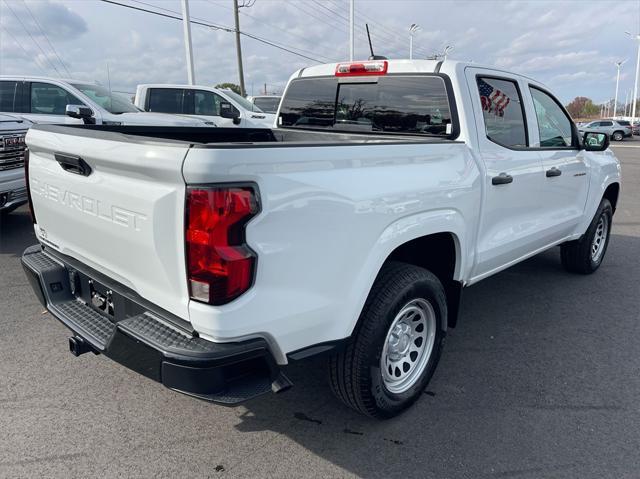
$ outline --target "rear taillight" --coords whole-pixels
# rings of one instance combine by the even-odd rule
[[[28,201],[28,205],[30,212],[31,217],[33,224],[36,224],[36,219],[35,212],[33,207],[32,198],[29,179],[29,158],[30,154],[28,148],[25,148],[24,153],[24,158],[25,180]]]
[[[255,270],[256,256],[245,242],[245,227],[248,221],[259,212],[259,207],[257,191],[252,185],[217,185],[210,187],[195,187],[187,189],[186,229],[185,235],[188,283],[191,299],[214,305],[220,305],[230,302],[248,290],[252,284]]]
[[[387,73],[388,65],[388,61],[385,60],[381,61],[371,61],[348,63],[341,63],[336,66],[335,76],[355,76],[378,75],[383,75]]]

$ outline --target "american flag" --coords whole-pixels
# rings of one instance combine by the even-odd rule
[[[495,115],[503,117],[505,110],[510,102],[510,98],[503,92],[498,89],[493,87],[482,79],[478,79],[478,86],[483,110],[489,112],[493,111]]]

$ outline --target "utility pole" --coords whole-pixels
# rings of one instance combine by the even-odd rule
[[[350,0],[350,7],[349,30],[349,57],[350,61],[354,61],[354,29],[355,15],[354,0]]]
[[[183,25],[186,54],[188,75],[188,83],[191,85],[195,85],[195,79],[193,58],[192,45],[190,21],[188,0],[182,0],[182,9]]]
[[[236,46],[238,67],[241,96],[245,96],[246,94],[244,82],[244,77],[242,61],[241,42],[240,38],[239,17],[239,13],[238,0],[233,0],[234,4],[235,31],[236,39]]]

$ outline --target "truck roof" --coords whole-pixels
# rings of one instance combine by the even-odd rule
[[[0,75],[0,80],[9,80],[32,81],[44,81],[55,82],[72,83],[92,84],[99,85],[96,81],[65,78],[60,78],[43,76],[29,75]]]
[[[539,82],[534,79],[522,74],[500,68],[495,66],[476,63],[469,61],[445,60],[398,59],[387,59],[388,65],[387,73],[433,73],[437,71],[461,71],[468,66],[472,66],[478,68],[487,69],[527,78],[533,81]],[[338,64],[365,62],[377,60],[354,60],[316,65],[298,70],[291,78],[315,77],[320,76],[334,76]]]

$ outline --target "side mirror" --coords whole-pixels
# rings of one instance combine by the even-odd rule
[[[229,103],[228,102],[224,102],[220,104],[220,116],[223,118],[232,119],[234,124],[240,124],[240,112]]]
[[[604,133],[586,132],[583,137],[583,146],[586,151],[602,151],[606,150],[609,146],[610,142],[608,135]]]
[[[95,124],[95,118],[93,118],[93,111],[89,107],[82,105],[77,105],[70,104],[66,105],[65,114],[70,117],[83,120],[84,124]]]

